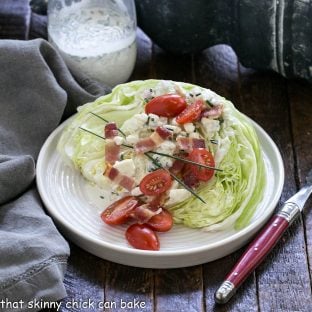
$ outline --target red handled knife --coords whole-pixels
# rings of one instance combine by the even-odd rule
[[[271,218],[267,224],[250,244],[247,249],[238,261],[230,273],[226,276],[225,280],[215,293],[215,301],[218,303],[223,304],[229,301],[229,300],[234,294],[237,289],[264,259],[273,248],[286,230],[299,215],[303,208],[312,191],[312,171],[311,169],[307,177],[307,184],[302,188],[293,196],[286,201],[281,209]]]

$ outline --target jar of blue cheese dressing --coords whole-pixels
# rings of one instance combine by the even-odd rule
[[[58,49],[68,66],[74,73],[81,72],[88,75],[88,76],[112,87],[120,83],[127,81],[133,70],[136,58],[136,17],[134,0],[49,0],[48,5],[48,31],[49,41]]]

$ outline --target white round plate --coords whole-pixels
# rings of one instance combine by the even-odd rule
[[[150,268],[173,268],[191,266],[215,260],[233,252],[245,244],[265,223],[273,212],[277,204],[282,191],[284,180],[284,171],[282,159],[276,145],[263,129],[253,121],[251,121],[258,135],[262,148],[267,177],[267,181],[263,199],[258,206],[250,224],[246,227],[239,231],[229,230],[211,233],[193,229],[180,225],[176,225],[168,232],[159,234],[161,249],[156,251],[137,250],[128,245],[124,235],[126,226],[108,226],[101,220],[100,215],[104,207],[101,207],[101,202],[90,190],[91,186],[78,171],[66,163],[56,149],[57,143],[64,128],[71,120],[71,118],[57,128],[47,139],[40,152],[37,164],[37,185],[42,199],[49,213],[61,230],[65,237],[92,254],[111,261],[132,266]]]

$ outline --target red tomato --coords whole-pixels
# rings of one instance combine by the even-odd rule
[[[146,114],[150,114],[151,113],[159,116],[168,117],[174,117],[178,115],[180,113],[186,108],[187,104],[184,98],[176,94],[168,94],[164,95],[158,96],[154,98],[146,104],[145,109]]]
[[[171,215],[167,210],[163,209],[162,212],[152,217],[147,223],[153,230],[160,232],[164,232],[168,231],[172,228],[173,222],[173,220]]]
[[[215,167],[215,164],[213,156],[208,150],[201,148],[196,148],[198,149],[193,149],[191,153],[189,154],[188,159],[197,163],[203,164],[208,166]],[[187,165],[188,168],[197,179],[203,181],[207,181],[213,177],[214,171],[213,169],[208,169],[194,165],[188,164]]]
[[[170,188],[172,184],[172,180],[170,175],[167,171],[162,169],[158,169],[158,170],[152,172],[145,176],[141,181],[139,187],[140,189],[145,195],[152,196],[160,194],[166,191]]]
[[[148,225],[144,224],[133,224],[127,229],[126,234],[126,238],[130,245],[137,249],[150,250],[159,250],[160,245],[159,242],[157,235]]]
[[[116,225],[125,223],[129,217],[132,211],[138,206],[139,202],[132,196],[127,196],[118,200],[109,206],[102,212],[101,217],[104,222],[110,225]]]
[[[201,100],[197,100],[192,104],[187,106],[176,118],[177,123],[182,124],[188,123],[198,119],[204,106],[203,101]]]

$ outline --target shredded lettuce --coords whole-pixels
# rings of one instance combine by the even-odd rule
[[[94,102],[85,104],[78,109],[78,113],[63,133],[58,145],[58,150],[73,163],[76,169],[80,170],[86,179],[101,186],[107,182],[102,173],[105,168],[104,158],[105,146],[105,141],[78,128],[82,127],[103,136],[103,121],[93,116],[90,112],[96,113],[111,121],[115,121],[119,127],[128,119],[135,114],[143,112],[145,103],[145,97],[147,90],[154,89],[157,95],[173,92],[177,90],[187,93],[193,90],[200,91],[203,98],[213,104],[224,104],[223,120],[220,124],[219,130],[212,133],[205,133],[205,128],[201,129],[202,134],[207,138],[207,144],[214,154],[217,167],[221,168],[209,182],[201,185],[196,191],[207,204],[201,202],[193,196],[178,204],[169,208],[173,215],[175,223],[180,223],[193,228],[203,228],[207,230],[216,230],[226,228],[234,225],[236,229],[243,228],[249,223],[262,196],[266,177],[264,164],[258,139],[254,130],[248,119],[235,108],[232,103],[209,90],[191,84],[154,80],[136,81],[116,86],[110,94],[100,97]],[[211,144],[210,139],[216,140],[217,144]]]

